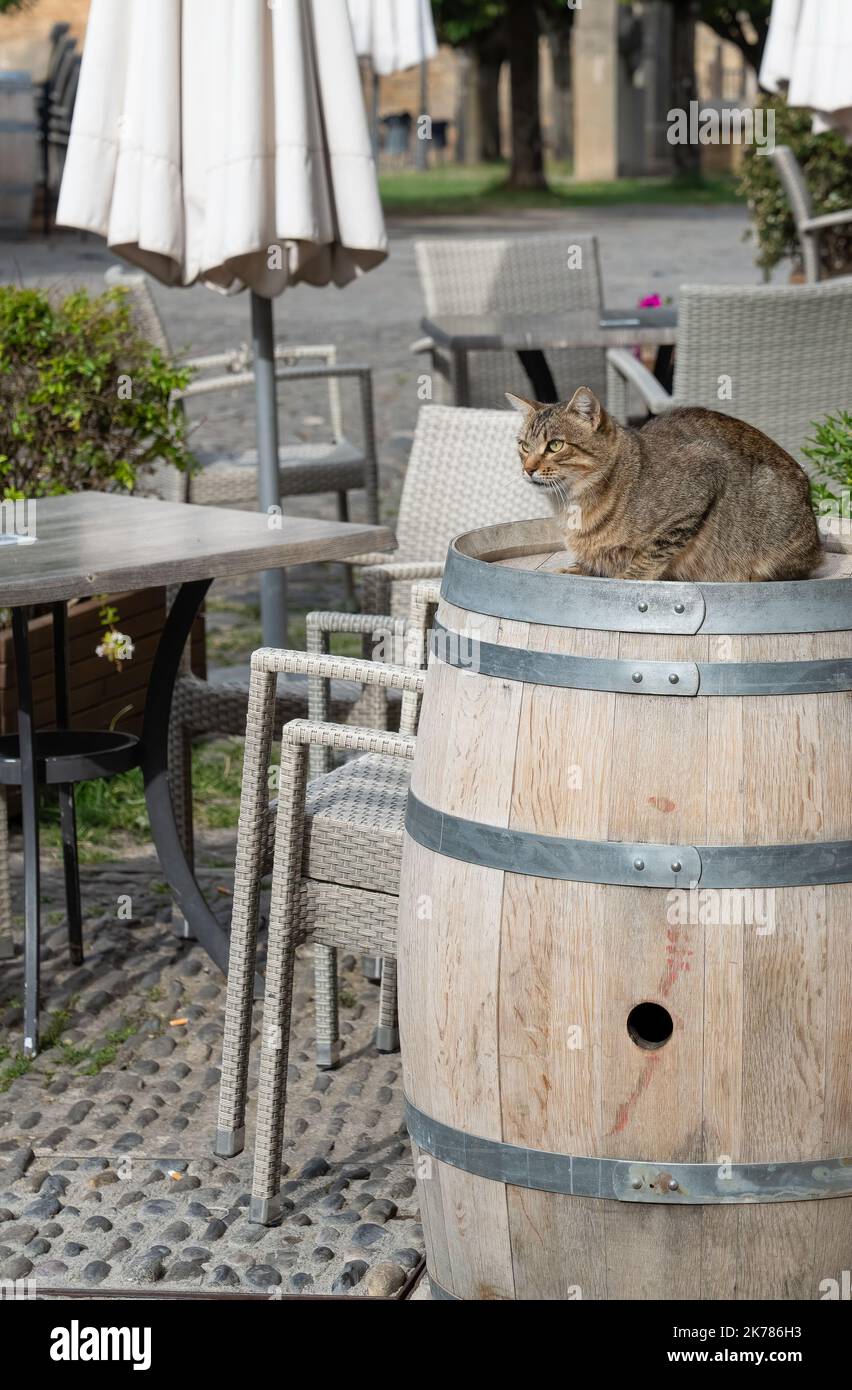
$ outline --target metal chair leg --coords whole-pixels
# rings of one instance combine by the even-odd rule
[[[189,866],[194,870],[194,837],[192,791],[192,734],[173,716],[170,722],[168,738],[168,775],[179,838]],[[171,922],[172,930],[182,939],[191,940],[196,938],[177,903],[173,901]]]
[[[344,577],[344,583],[347,606],[354,607],[356,600],[353,572],[353,567],[349,564],[344,563],[343,567]],[[342,522],[348,522],[350,517],[347,491],[337,492],[337,512],[338,520]]]
[[[84,959],[76,819],[74,784],[60,784],[58,791],[65,883],[66,907],[68,927],[69,956],[73,966],[81,965]]]
[[[397,970],[395,958],[384,957],[382,961],[382,976],[379,1003],[379,1021],[375,1036],[375,1044],[379,1052],[386,1053],[399,1051],[399,1035],[397,1011]]]
[[[12,614],[12,620],[18,691],[18,729],[21,787],[24,862],[25,942],[24,1054],[31,1057],[37,1055],[38,1049],[40,974],[40,875],[38,813],[39,795],[36,777],[31,676],[28,636],[28,609],[14,608]]]
[[[337,974],[337,952],[335,948],[324,945],[314,941],[314,952],[316,1041],[316,1066],[321,1069],[332,1069],[338,1065],[340,1057]]]
[[[365,978],[371,983],[380,984],[382,976],[382,959],[379,957],[362,955],[362,972]]]
[[[0,785],[0,960],[11,959],[14,955],[14,945],[11,933],[11,895],[9,867],[8,811],[6,788]]]
[[[59,786],[58,791],[65,885],[69,956],[72,964],[79,965],[83,962],[82,920],[74,785],[68,782]],[[67,608],[65,601],[54,604],[52,608],[54,675],[56,724],[58,729],[68,729],[71,723],[70,712],[67,630]]]

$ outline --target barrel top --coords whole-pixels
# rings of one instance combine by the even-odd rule
[[[560,573],[558,568],[572,563],[564,544],[564,522],[554,517],[504,523],[465,533],[450,543],[441,595],[457,607],[482,614],[545,625],[611,631],[686,634],[802,633],[852,630],[852,542],[847,538],[829,538],[825,545],[823,562],[809,580],[744,583],[699,583],[603,579]]]

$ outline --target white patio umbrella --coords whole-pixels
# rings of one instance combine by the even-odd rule
[[[760,74],[760,85],[776,93],[784,83],[788,83],[787,98],[791,106],[810,108],[814,112],[813,130],[837,129],[852,142],[852,3],[848,0],[774,0]]]
[[[115,252],[170,286],[202,282],[225,293],[250,288],[256,377],[259,502],[262,511],[280,503],[271,298],[297,283],[342,285],[379,264],[387,255],[387,243],[346,0],[121,0],[92,0],[79,85],[56,221],[102,235]],[[263,636],[266,645],[286,645],[283,570],[262,576]]]
[[[355,46],[358,56],[369,58],[373,80],[372,105],[372,133],[374,153],[378,156],[378,113],[380,78],[419,65],[420,69],[420,111],[425,113],[427,106],[427,62],[439,51],[430,0],[348,0]],[[425,167],[426,144],[420,141],[416,147],[419,167]]]

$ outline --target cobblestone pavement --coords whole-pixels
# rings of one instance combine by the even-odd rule
[[[169,899],[153,861],[146,856],[129,864],[83,867],[85,964],[73,969],[66,959],[61,875],[50,869],[44,878],[43,1051],[28,1070],[20,1058],[23,981],[20,922],[15,929],[17,957],[0,963],[0,1280],[35,1279],[38,1288],[188,1290],[282,1294],[347,1293],[388,1297],[398,1293],[422,1256],[422,1241],[408,1145],[403,1125],[399,1056],[380,1056],[372,1045],[378,989],[364,980],[354,956],[340,959],[342,1063],[335,1072],[318,1072],[313,1061],[312,962],[304,948],[297,967],[284,1158],[285,1219],[272,1230],[248,1223],[257,1038],[252,1068],[247,1151],[227,1162],[212,1157],[224,1006],[224,979],[197,943],[178,941],[167,924]],[[203,880],[222,920],[229,916],[229,872],[212,865],[230,862],[232,843],[209,836]]]

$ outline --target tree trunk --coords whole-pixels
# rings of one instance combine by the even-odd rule
[[[688,118],[690,110],[690,102],[697,98],[697,85],[695,69],[695,6],[691,3],[673,5],[672,48],[672,105],[685,111]],[[700,149],[697,144],[688,143],[672,145],[675,173],[682,176],[687,175],[697,177],[700,173]]]
[[[499,82],[502,65],[508,56],[505,43],[505,37],[502,25],[483,35],[475,44],[475,94],[478,134],[478,158],[487,162],[498,162],[503,156],[500,122],[499,101]]]
[[[570,160],[573,153],[573,104],[571,78],[571,30],[550,33],[550,41],[553,57],[554,95],[554,153],[557,159]]]
[[[547,189],[544,171],[543,146],[539,106],[539,28],[537,8],[530,0],[509,0],[507,27],[511,73],[511,104],[512,154],[508,187],[520,190]]]

